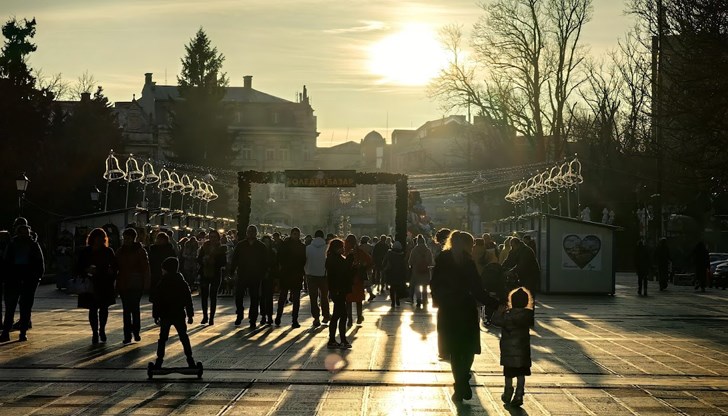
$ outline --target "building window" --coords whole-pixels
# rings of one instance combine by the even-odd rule
[[[275,160],[275,150],[273,149],[266,149],[266,160],[269,161]]]
[[[241,122],[241,114],[238,110],[238,112],[236,112],[236,122],[239,123]]]
[[[282,148],[278,150],[278,160],[284,161],[288,161],[290,157],[289,153],[289,149],[285,148]]]
[[[253,159],[252,154],[252,149],[248,147],[245,147],[241,149],[241,155],[243,160],[251,160]]]
[[[303,150],[303,157],[304,161],[310,161],[311,159],[311,157],[310,150],[307,148]]]
[[[274,112],[273,115],[273,124],[278,124],[279,122],[279,114],[278,112]]]

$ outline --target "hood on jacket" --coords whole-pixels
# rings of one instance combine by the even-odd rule
[[[320,237],[315,237],[310,244],[317,248],[320,248],[326,246],[327,244],[325,239]]]

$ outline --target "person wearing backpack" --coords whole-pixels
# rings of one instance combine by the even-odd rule
[[[408,263],[412,270],[411,277],[411,282],[416,300],[416,308],[424,307],[426,308],[428,304],[428,299],[427,290],[430,280],[430,267],[434,265],[432,253],[426,244],[424,236],[420,234],[416,238],[416,246],[411,250]]]

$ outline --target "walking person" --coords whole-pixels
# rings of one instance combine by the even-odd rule
[[[399,307],[401,298],[405,297],[406,286],[407,264],[404,251],[400,242],[395,240],[392,248],[387,253],[384,259],[383,266],[385,282],[389,287],[391,304],[391,308]]]
[[[122,234],[122,245],[116,250],[116,260],[118,267],[118,274],[116,288],[121,299],[123,312],[123,344],[131,344],[132,336],[137,343],[141,340],[140,333],[140,303],[143,293],[144,285],[150,274],[148,257],[145,249],[136,241],[137,233],[134,228],[126,228]]]
[[[503,368],[503,373],[505,380],[504,392],[501,397],[504,404],[519,407],[523,404],[523,399],[525,392],[525,377],[531,375],[530,369],[531,365],[530,330],[534,325],[533,298],[527,288],[520,287],[511,291],[508,296],[507,308],[499,310],[493,314],[492,322],[501,328],[500,347],[500,363]],[[516,378],[517,382],[514,396],[513,378]]]
[[[0,335],[0,342],[9,342],[9,334],[13,326],[13,321],[16,307],[19,306],[20,312],[20,328],[19,341],[27,341],[27,331],[30,325],[32,308],[36,290],[45,270],[43,253],[39,245],[31,236],[30,226],[20,225],[16,227],[15,235],[8,244],[5,250],[3,263],[5,269],[4,284],[5,316],[2,331]]]
[[[351,292],[354,269],[353,271],[353,256],[344,257],[345,243],[341,239],[335,238],[329,242],[327,251],[325,264],[327,280],[330,293],[333,304],[333,312],[329,326],[329,340],[326,346],[331,349],[341,348],[350,350],[351,346],[346,337],[346,315],[345,311],[346,303],[346,295]],[[340,342],[337,342],[335,335],[338,327]]]
[[[663,237],[658,242],[655,253],[655,257],[657,265],[659,285],[659,290],[663,291],[667,289],[669,277],[669,271],[671,260],[667,239]]]
[[[372,260],[371,265],[366,271],[366,275],[364,279],[364,287],[366,292],[369,296],[367,302],[371,303],[376,297],[373,290],[373,282],[372,284],[374,266],[373,261],[373,245],[369,243],[370,239],[368,236],[362,236],[359,244],[359,248],[367,254]]]
[[[424,236],[420,234],[416,238],[416,245],[410,253],[408,264],[411,268],[411,287],[413,290],[417,308],[424,307],[426,310],[428,303],[428,288],[431,278],[430,273],[430,269],[434,264],[432,253],[426,244]]]
[[[352,305],[356,305],[357,318],[356,322],[358,326],[364,322],[363,309],[363,302],[365,298],[365,287],[364,282],[367,278],[367,274],[373,263],[371,257],[363,250],[358,246],[356,235],[350,234],[346,237],[345,244],[345,253],[347,257],[351,256],[353,260],[354,275],[352,282],[352,291],[346,296],[347,306],[347,326],[353,326],[353,311]]]
[[[326,275],[326,257],[327,245],[324,239],[324,234],[322,230],[316,230],[312,241],[306,248],[306,259],[305,270],[310,302],[311,314],[314,319],[313,326],[317,327],[321,325],[320,316],[323,316],[323,323],[327,324],[330,319],[329,298],[328,294],[329,290]],[[320,297],[320,308],[318,301]]]
[[[525,286],[533,296],[540,288],[540,267],[535,254],[531,248],[518,238],[512,237],[510,240],[510,250],[506,259],[502,264],[503,269],[515,273],[521,283],[520,285]]]
[[[635,267],[638,278],[638,296],[647,296],[648,277],[650,266],[650,258],[649,251],[643,240],[639,240],[637,246],[635,253]]]
[[[93,290],[89,293],[82,293],[78,295],[78,307],[88,309],[88,317],[92,332],[92,344],[104,343],[107,339],[105,331],[108,318],[108,307],[116,303],[116,295],[114,286],[118,268],[114,251],[108,245],[108,238],[106,233],[101,227],[91,230],[87,238],[87,244],[80,252],[75,272],[76,276],[82,276],[90,279]]]
[[[710,266],[710,261],[709,252],[704,242],[700,240],[695,247],[692,254],[693,260],[693,264],[695,268],[695,290],[701,289],[702,292],[705,292],[707,281],[708,270]]]
[[[249,326],[251,330],[256,329],[259,305],[261,286],[268,269],[268,249],[257,237],[258,228],[251,224],[246,230],[246,238],[238,243],[235,247],[230,266],[230,273],[231,277],[237,270],[237,277],[235,289],[236,315],[235,326],[240,326],[244,317],[244,305],[243,300],[246,290],[250,297],[249,318]]]
[[[148,252],[150,268],[150,284],[149,282],[150,295],[149,300],[153,303],[153,297],[157,286],[162,277],[162,262],[169,257],[176,257],[177,255],[173,245],[171,244],[169,235],[159,230],[154,237],[154,244],[151,245]]]
[[[198,269],[197,258],[199,250],[199,244],[197,238],[194,236],[190,236],[182,248],[181,257],[181,270],[187,282],[190,287],[196,287],[196,278],[198,275]]]
[[[374,268],[373,283],[380,294],[384,286],[383,284],[384,278],[383,265],[384,259],[389,249],[386,243],[386,235],[381,235],[379,239],[373,248],[372,253]]]
[[[200,278],[200,294],[203,317],[201,323],[203,325],[207,324],[214,325],[214,319],[216,310],[218,291],[220,287],[222,276],[222,270],[226,264],[226,247],[221,244],[221,236],[219,232],[215,230],[210,230],[208,234],[208,238],[202,246],[198,255],[198,263]],[[208,299],[209,301],[209,315],[208,312]]]
[[[266,255],[265,259],[266,263],[266,270],[261,285],[260,310],[261,320],[260,325],[273,324],[273,295],[274,279],[273,266],[275,262],[275,253],[272,246],[272,240],[269,235],[265,235],[261,238],[261,242],[266,246]]]
[[[473,238],[468,232],[452,231],[444,250],[437,258],[431,283],[433,298],[439,306],[438,313],[438,339],[442,339],[441,353],[449,358],[455,384],[452,399],[455,403],[472,398],[472,392],[469,384],[471,368],[475,354],[481,353],[478,302],[484,304],[489,308],[495,308],[497,301],[489,296],[482,288],[475,264],[472,258]]]
[[[289,294],[292,305],[292,328],[300,328],[298,320],[300,301],[306,256],[305,246],[300,239],[300,230],[295,227],[291,229],[290,237],[283,242],[280,246],[280,250],[278,254],[278,262],[280,266],[280,286],[277,310],[275,321],[276,326],[280,326],[282,314]]]
[[[174,326],[181,342],[188,366],[192,368],[197,367],[192,355],[191,345],[187,331],[187,324],[193,324],[194,311],[190,288],[179,270],[179,260],[175,257],[169,257],[162,262],[163,276],[155,290],[165,295],[156,297],[153,306],[153,317],[160,326],[160,333],[157,345],[157,356],[155,364],[155,368],[161,368],[164,360],[166,343],[169,337],[170,328]],[[185,323],[185,316],[188,321]]]
[[[8,231],[4,230],[0,230],[0,329],[3,328],[3,321],[4,317],[3,310],[4,310],[2,305],[6,302],[4,298],[4,291],[5,281],[9,272],[9,268],[7,260],[5,257],[6,250],[12,239],[11,235]]]

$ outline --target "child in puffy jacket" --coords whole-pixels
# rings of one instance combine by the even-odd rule
[[[531,374],[530,328],[534,325],[533,297],[526,287],[519,287],[514,289],[509,293],[507,307],[499,310],[494,314],[492,320],[494,324],[501,327],[500,349],[501,353],[500,362],[502,366],[505,379],[505,387],[502,399],[505,404],[517,407],[522,405],[525,392],[525,377]],[[517,379],[517,384],[514,395],[513,377]]]
[[[162,264],[162,277],[156,289],[159,295],[154,298],[153,307],[153,315],[155,322],[160,325],[160,334],[157,349],[156,367],[161,368],[165,352],[166,343],[168,339],[171,326],[175,327],[187,359],[187,363],[190,368],[195,368],[196,364],[192,356],[191,344],[187,332],[185,317],[188,324],[192,324],[194,313],[191,292],[188,284],[179,270],[179,260],[175,257],[167,257]]]

